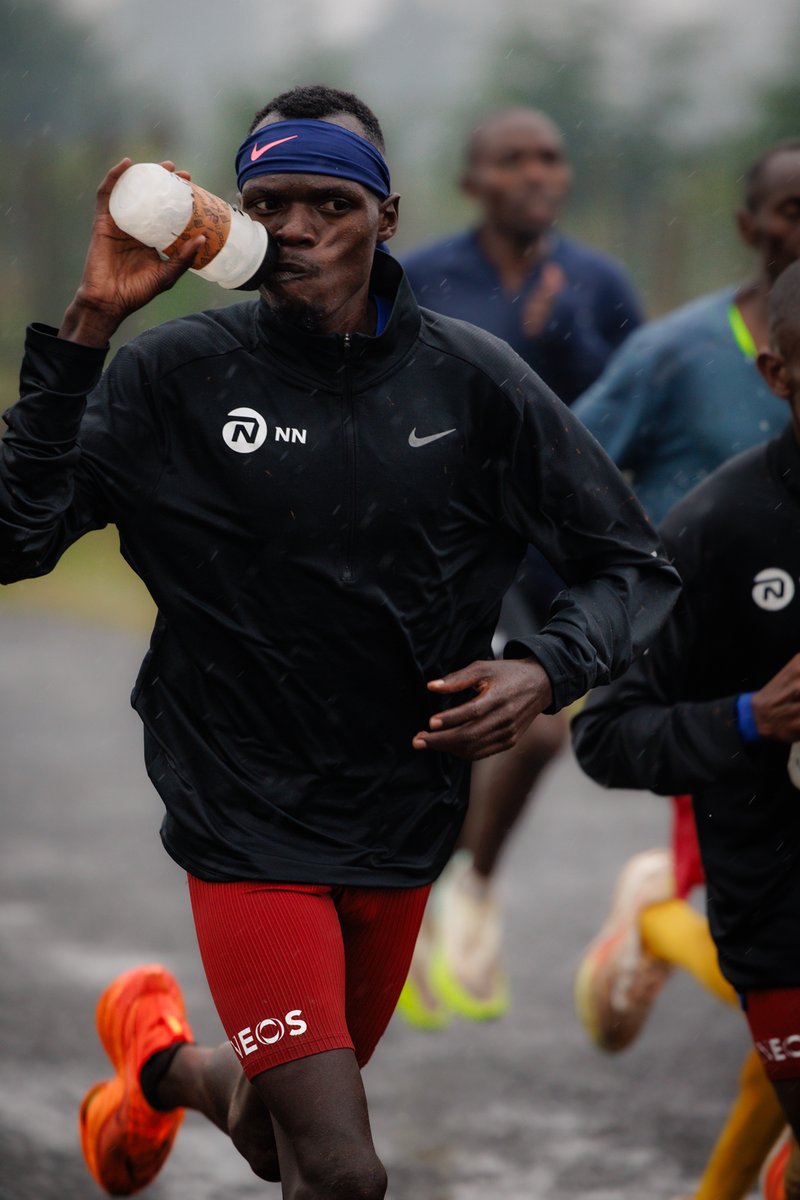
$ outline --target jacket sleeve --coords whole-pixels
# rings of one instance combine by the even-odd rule
[[[500,477],[501,500],[505,521],[541,552],[567,584],[552,605],[547,622],[540,632],[510,642],[505,651],[507,658],[533,654],[546,669],[553,687],[555,712],[595,687],[619,676],[652,640],[675,602],[681,584],[677,573],[667,560],[659,538],[639,504],[608,457],[569,410],[532,375],[523,386],[524,396],[511,454]]]
[[[119,490],[139,486],[139,479],[148,473],[142,448],[153,441],[141,419],[142,406],[133,402],[135,383],[132,370],[118,370],[119,362],[132,357],[122,350],[105,376],[102,372],[106,351],[61,340],[50,327],[33,325],[28,332],[20,378],[20,400],[4,415],[8,428],[0,446],[0,584],[46,574],[54,567],[64,550],[85,533],[118,519],[108,482],[116,473]]]
[[[55,337],[53,330],[33,325],[28,332],[20,378],[20,399],[4,416],[8,428],[0,446],[0,582],[7,583],[48,573],[65,549],[86,531],[102,527],[106,522],[89,481],[80,472],[79,434],[88,394],[100,379],[106,351],[82,346]]]
[[[694,702],[682,698],[692,694],[691,665],[702,661],[702,627],[689,589],[684,591],[675,609],[649,649],[620,680],[593,692],[572,724],[573,744],[578,761],[587,774],[603,786],[647,789],[664,795],[685,793],[751,772],[760,750],[747,747],[739,735],[734,695]]]

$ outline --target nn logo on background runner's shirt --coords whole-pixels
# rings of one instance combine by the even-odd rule
[[[276,1018],[264,1018],[253,1027],[249,1026],[242,1029],[229,1040],[238,1057],[241,1059],[255,1052],[261,1047],[267,1047],[280,1041],[288,1031],[289,1036],[296,1037],[305,1034],[308,1028],[306,1021],[302,1017],[302,1010],[297,1009],[286,1013],[283,1020]]]
[[[788,606],[794,598],[795,592],[795,583],[791,575],[782,568],[775,567],[763,569],[754,577],[751,595],[756,605],[766,611],[778,611]]]

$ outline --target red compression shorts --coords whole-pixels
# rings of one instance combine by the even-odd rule
[[[800,1079],[800,988],[777,989],[748,991],[741,999],[755,1045],[769,1080]]]
[[[406,978],[430,886],[411,889],[381,889],[259,882],[206,883],[189,875],[189,889],[200,951],[210,990],[225,1031],[249,1078],[283,1063],[333,1049],[353,1049],[360,1067],[369,1060],[391,1017]]]
[[[704,884],[705,878],[700,852],[694,816],[692,797],[688,795],[673,796],[672,843],[677,896],[682,899],[686,899],[693,889]]]

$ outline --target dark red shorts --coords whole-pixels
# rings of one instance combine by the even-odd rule
[[[704,884],[705,880],[696,829],[691,795],[679,795],[673,797],[672,843],[677,896],[682,899],[686,899],[693,889]]]
[[[741,999],[755,1045],[767,1075],[772,1080],[795,1079],[800,1077],[800,988],[749,991]]]
[[[189,876],[189,888],[199,946],[211,993],[228,1037],[249,1078],[280,1064],[331,1049],[352,1048],[361,1067],[369,1060],[391,1017],[406,978],[430,886],[413,889],[377,889],[257,882],[208,883]]]

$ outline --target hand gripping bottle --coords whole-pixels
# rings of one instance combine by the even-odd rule
[[[207,240],[196,256],[192,271],[228,289],[257,289],[271,271],[275,255],[275,246],[264,227],[218,197],[155,163],[138,163],[128,168],[115,184],[109,199],[110,214],[118,227],[139,241],[170,258],[191,238],[203,233]]]

